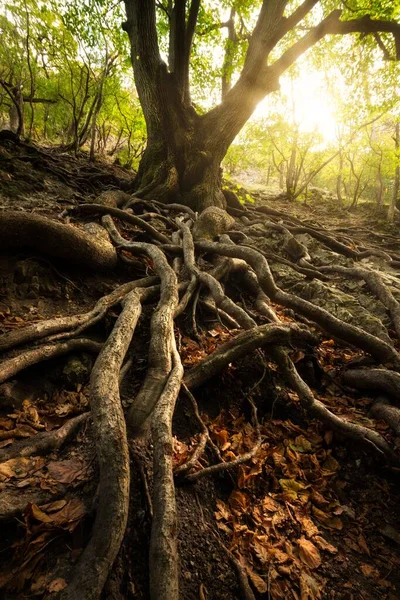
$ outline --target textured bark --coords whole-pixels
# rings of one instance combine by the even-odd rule
[[[35,250],[67,261],[86,268],[97,269],[114,269],[117,263],[117,253],[109,241],[89,234],[82,230],[71,225],[65,225],[40,216],[23,212],[10,212],[0,212],[0,249],[29,247]]]
[[[141,312],[140,293],[135,289],[126,297],[123,310],[94,366],[91,377],[90,393],[92,414],[100,472],[99,489],[99,501],[91,538],[73,571],[73,579],[65,590],[59,596],[60,600],[94,600],[99,598],[111,567],[119,550],[125,531],[128,513],[130,476],[129,471],[129,456],[124,415],[119,395],[119,373]]]

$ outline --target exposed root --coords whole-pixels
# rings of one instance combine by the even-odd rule
[[[134,289],[149,287],[158,283],[158,278],[154,277],[148,277],[119,286],[108,295],[100,298],[92,310],[86,313],[67,317],[59,317],[39,322],[5,333],[0,339],[0,351],[2,352],[23,344],[38,340],[48,336],[52,336],[63,332],[63,335],[57,336],[57,339],[65,339],[69,337],[80,335],[84,330],[101,321],[104,317],[108,310],[120,302],[124,297],[128,293]],[[70,332],[68,336],[65,332]],[[55,341],[56,337],[51,340]]]
[[[233,480],[234,468],[256,457],[263,440],[252,393],[269,372],[270,360],[278,364],[278,372],[297,395],[303,410],[345,437],[361,444],[391,465],[399,466],[400,459],[384,438],[373,430],[336,415],[322,403],[300,375],[284,347],[308,348],[318,346],[319,338],[310,327],[315,324],[330,335],[370,354],[380,363],[400,372],[400,356],[391,344],[335,317],[327,311],[278,287],[271,272],[267,259],[281,262],[311,279],[327,280],[330,272],[364,280],[388,310],[400,338],[400,304],[390,290],[390,278],[364,268],[322,267],[318,270],[306,261],[295,264],[281,257],[243,245],[238,247],[226,234],[220,242],[193,241],[189,218],[196,220],[197,214],[188,207],[132,198],[125,205],[152,211],[139,215],[102,204],[82,205],[75,212],[107,214],[101,220],[114,243],[132,255],[146,260],[145,266],[157,275],[121,285],[109,294],[99,299],[92,310],[72,316],[54,318],[6,333],[0,341],[0,352],[39,340],[42,344],[0,362],[0,383],[38,362],[78,350],[100,352],[91,374],[90,397],[100,476],[97,511],[89,542],[73,568],[68,586],[56,596],[59,600],[98,600],[122,542],[128,517],[130,479],[127,428],[134,438],[147,432],[146,425],[151,423],[151,439],[153,447],[153,479],[149,487],[140,456],[140,444],[149,440],[147,435],[132,442],[131,451],[143,481],[143,489],[152,523],[150,547],[150,596],[152,600],[179,600],[178,519],[175,502],[174,475],[177,481],[194,482],[206,476],[224,472]],[[191,392],[235,362],[262,347],[264,374],[256,384],[248,387],[256,435],[251,450],[226,463],[200,415],[196,401]],[[94,268],[113,268],[117,263],[117,254],[106,239],[101,242],[76,228],[24,213],[1,213],[0,218],[0,247],[19,247],[34,238],[33,248]],[[144,380],[125,417],[120,400],[120,387],[125,376],[132,373],[137,355],[135,346],[128,352],[144,301],[155,296],[159,299],[156,309],[146,311],[146,318],[151,314],[149,355]],[[173,471],[172,417],[181,386],[189,397],[200,428],[199,440],[189,460]],[[194,335],[199,340],[198,328],[205,326],[202,311],[196,312],[199,306],[209,311],[230,328],[246,330],[224,343],[218,342],[214,351],[199,362],[196,356],[215,343],[201,335],[201,348],[196,348],[188,363],[196,365],[184,373],[174,334],[185,348],[188,325],[184,313],[190,317]],[[290,234],[307,233],[326,246],[355,260],[376,254],[388,261],[396,257],[380,250],[349,247],[349,238],[331,235],[326,231],[266,208],[273,221],[266,226]],[[37,434],[0,450],[0,462],[16,457],[43,454],[59,449],[89,416],[84,414],[70,420],[59,429]],[[347,371],[342,378],[346,385],[362,389],[378,389],[397,399],[400,395],[400,373],[381,369]],[[103,319],[111,307],[122,304],[122,310],[105,344],[75,337]],[[388,422],[396,434],[400,435],[399,409],[384,398],[379,398],[371,409],[371,414]],[[46,502],[48,497],[24,495],[19,503],[11,493],[0,501],[0,518],[15,517],[31,498],[36,503]],[[142,230],[150,237],[152,243],[126,241],[119,233],[110,215]],[[243,599],[254,600],[245,565],[217,539],[237,570]],[[282,323],[270,305],[270,300],[303,316],[310,326]],[[217,463],[201,469],[198,462],[208,445]],[[162,191],[156,176],[143,190],[149,194]],[[228,210],[240,216],[259,217],[253,209],[245,211],[236,208]],[[232,231],[232,238],[249,244],[245,233]],[[175,222],[165,216],[177,211],[187,213]],[[152,218],[161,220],[164,234],[150,224]],[[3,433],[10,438],[18,435],[16,427]],[[140,384],[136,379],[123,386],[124,390]],[[226,340],[227,334],[221,328],[216,336]],[[258,235],[247,218],[250,235]],[[242,299],[240,307],[232,298]],[[196,261],[196,251],[204,255]],[[210,265],[215,256],[223,257]],[[227,286],[221,283],[232,277]],[[135,266],[144,266],[135,259]]]
[[[41,432],[27,439],[20,440],[15,442],[10,446],[0,450],[0,462],[2,462],[20,456],[28,456],[43,455],[61,448],[75,433],[80,426],[87,421],[89,414],[88,412],[68,420],[63,426],[57,429],[46,432]]]
[[[251,588],[249,583],[247,574],[245,569],[235,555],[223,544],[221,540],[217,535],[213,534],[217,540],[220,546],[224,551],[234,566],[237,572],[240,587],[242,596],[242,600],[257,600]]]
[[[87,351],[97,353],[101,350],[103,344],[87,339],[73,339],[66,342],[44,345],[25,352],[13,358],[7,359],[0,363],[0,384],[15,375],[22,370],[27,368],[39,362],[60,356],[73,351]]]
[[[257,417],[257,409],[252,400],[248,398],[249,403],[251,404],[254,424],[257,432],[257,439],[251,450],[239,456],[235,459],[229,462],[222,462],[215,464],[193,473],[189,473],[186,477],[187,480],[193,482],[203,477],[214,474],[234,469],[235,467],[245,463],[252,459],[257,453],[261,447],[262,439],[260,427]]]
[[[129,502],[129,456],[124,415],[119,396],[119,373],[141,312],[140,293],[134,289],[125,299],[123,310],[93,368],[90,387],[91,405],[98,460],[100,469],[99,492],[99,500],[91,538],[73,570],[72,580],[59,596],[60,600],[95,600],[99,597],[121,544],[125,531],[127,521]]]
[[[160,232],[151,225],[139,217],[123,210],[116,208],[99,204],[82,204],[76,209],[71,209],[75,212],[76,211],[87,213],[93,213],[108,214],[139,227],[150,235],[154,239],[162,243],[169,243],[169,238]]]
[[[111,243],[106,239],[91,235],[80,229],[71,225],[65,225],[37,215],[23,212],[10,212],[0,212],[0,248],[5,249],[14,248],[29,247],[39,252],[59,258],[84,268],[99,270],[112,270],[117,264],[117,253]]]
[[[345,323],[332,315],[327,311],[303,299],[283,291],[277,287],[267,262],[261,254],[253,249],[202,241],[195,244],[201,250],[243,259],[247,261],[257,274],[259,284],[267,296],[273,301],[286,307],[291,308],[315,322],[322,328],[332,335],[368,352],[379,360],[388,363],[400,371],[400,356],[390,345],[355,326]]]
[[[169,265],[163,252],[154,246],[149,244],[137,242],[133,243],[126,242],[119,234],[114,225],[110,216],[103,217],[103,221],[114,241],[133,252],[140,254],[145,254],[150,257],[154,264],[154,270],[161,280],[161,286],[160,301],[151,321],[151,336],[149,352],[149,364],[145,380],[129,411],[129,426],[132,432],[139,432],[147,419],[151,414],[165,385],[171,370],[171,354],[174,337],[174,324],[173,319],[179,301],[176,274]]]
[[[398,401],[400,397],[400,374],[395,372],[383,369],[370,369],[366,370],[362,369],[354,369],[343,372],[342,379],[345,384],[351,387],[358,389],[374,391],[380,391],[388,394]]]
[[[369,270],[358,267],[356,268],[347,268],[340,265],[336,266],[320,267],[321,272],[335,272],[357,280],[364,280],[370,289],[388,310],[392,319],[398,337],[400,340],[400,304],[395,298],[390,290],[376,271]]]
[[[300,342],[314,345],[318,342],[318,338],[307,329],[296,325],[266,324],[239,334],[233,339],[220,346],[217,350],[188,371],[185,377],[185,383],[188,388],[192,390],[200,386],[227,366],[232,362],[248,354],[258,348],[263,346],[282,345],[289,345]]]
[[[375,418],[380,419],[386,422],[392,428],[396,435],[400,437],[400,408],[392,405],[388,399],[384,397],[378,397],[374,403],[371,408],[371,413]]]
[[[310,388],[299,375],[292,361],[281,351],[275,348],[272,352],[274,359],[277,363],[284,378],[290,387],[298,394],[300,402],[309,413],[327,425],[331,429],[358,443],[373,449],[379,456],[383,457],[390,463],[394,465],[399,465],[400,461],[399,457],[384,439],[384,438],[374,431],[358,424],[349,422],[335,415],[324,406],[324,404],[315,398]]]
[[[175,493],[172,463],[173,454],[172,435],[172,419],[176,400],[178,396],[183,376],[183,369],[180,357],[173,338],[172,348],[173,366],[168,379],[154,411],[151,428],[154,451],[153,505],[154,511],[150,544],[150,596],[152,600],[179,600],[177,533],[177,518],[175,500]]]

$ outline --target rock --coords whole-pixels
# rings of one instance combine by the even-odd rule
[[[121,207],[132,199],[130,195],[120,190],[108,190],[103,192],[99,195],[95,201],[96,204],[100,204],[106,206],[117,208]]]
[[[193,238],[196,240],[202,239],[213,240],[218,236],[233,228],[235,224],[235,220],[223,209],[216,207],[207,207],[201,214],[195,223],[193,229]]]

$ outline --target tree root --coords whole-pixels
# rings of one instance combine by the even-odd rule
[[[29,247],[46,255],[62,259],[68,262],[81,267],[96,270],[110,270],[115,268],[117,264],[117,252],[109,241],[89,234],[79,228],[62,224],[40,216],[23,212],[6,212],[0,212],[0,248],[5,249],[14,248]]]
[[[392,365],[400,371],[400,355],[388,344],[374,336],[352,325],[345,323],[332,315],[327,311],[307,301],[279,289],[276,285],[266,259],[257,251],[250,248],[233,246],[203,241],[196,243],[196,248],[203,251],[244,259],[253,268],[257,275],[258,281],[262,289],[269,298],[275,302],[286,307],[291,308],[313,321],[332,335],[353,345],[369,353],[379,360]]]
[[[390,344],[333,316],[329,312],[279,288],[274,281],[267,259],[286,261],[245,246],[237,246],[225,235],[222,243],[202,241],[194,243],[189,226],[181,219],[175,224],[164,216],[163,221],[171,230],[170,234],[161,233],[148,223],[148,215],[136,216],[119,209],[102,205],[82,205],[77,211],[107,214],[101,220],[115,244],[135,256],[145,257],[157,276],[123,284],[99,300],[91,311],[74,316],[56,318],[7,333],[0,341],[0,351],[46,338],[43,344],[0,363],[0,383],[39,361],[82,349],[100,352],[91,374],[90,393],[93,423],[100,473],[98,506],[90,540],[73,569],[69,585],[56,596],[58,600],[98,600],[123,539],[128,516],[130,475],[127,430],[136,438],[150,422],[153,451],[152,501],[145,481],[149,512],[153,512],[150,546],[150,596],[152,600],[179,600],[179,573],[174,479],[193,482],[206,476],[226,471],[232,478],[232,469],[256,456],[263,441],[256,406],[249,397],[257,437],[251,450],[226,463],[200,416],[196,401],[189,390],[194,390],[237,360],[262,347],[269,360],[275,361],[286,384],[297,393],[301,407],[309,414],[347,438],[362,444],[392,465],[400,465],[400,459],[381,435],[374,431],[335,415],[320,401],[299,374],[283,347],[316,346],[320,339],[309,327],[282,323],[270,306],[270,300],[299,313],[333,336],[369,353],[378,360],[400,371],[400,356]],[[95,243],[85,246],[79,229],[30,215],[11,213],[12,219],[0,215],[0,233],[5,232],[4,248],[24,244],[28,234],[35,236],[35,250],[53,250],[58,233],[62,241],[59,256],[82,264],[82,251],[92,255],[84,263],[97,269],[116,264],[116,252],[101,254]],[[174,322],[188,307],[191,301],[193,328],[197,332],[196,311],[199,304],[214,312],[230,326],[247,330],[224,343],[184,374],[175,338]],[[134,348],[123,366],[141,311],[143,301],[157,293],[160,300],[151,317],[149,355],[146,375],[125,419],[119,393],[122,380],[137,355]],[[189,460],[173,471],[172,418],[177,397],[182,387],[189,396],[201,429],[200,438]],[[0,460],[48,452],[60,448],[87,418],[86,413],[69,421],[57,430],[39,434],[0,450]],[[284,262],[308,277],[328,278],[324,273],[335,272],[364,279],[390,312],[398,334],[400,330],[400,306],[384,281],[374,272],[362,268],[322,267],[319,272],[310,265],[300,266]],[[271,223],[272,228],[311,235],[325,245],[354,259],[374,254],[390,260],[391,256],[378,250],[354,250],[329,234],[272,210],[272,216],[282,218],[285,224]],[[400,394],[400,374],[382,369],[349,371],[342,376],[346,385],[369,389],[374,386],[398,398]],[[122,303],[122,310],[107,341],[103,344],[84,339],[72,339],[104,318],[110,307]],[[140,228],[159,244],[127,241],[119,234],[110,215]],[[241,282],[253,297],[251,302],[243,295],[243,308],[233,301],[219,282],[237,272]],[[387,420],[399,436],[399,410],[380,399],[370,410],[375,417]],[[244,599],[255,600],[245,570],[238,559],[224,546],[225,553],[236,567]],[[195,220],[196,215],[190,208],[177,205],[163,205],[134,198],[129,204],[147,203],[156,212],[181,211]],[[200,470],[198,462],[208,443],[218,462]],[[9,497],[0,507],[0,518],[14,514]],[[200,298],[200,287],[210,289],[212,302]],[[223,256],[212,270],[204,265],[212,260],[209,255]],[[257,326],[256,311],[268,319],[269,323]],[[71,256],[65,249],[65,239],[74,247]],[[195,250],[207,254],[196,264]],[[16,231],[16,222],[25,223],[22,233]],[[14,232],[6,233],[7,223],[13,224]],[[164,252],[173,253],[174,259],[168,262]],[[134,456],[141,472],[139,453]],[[254,211],[240,211],[236,213],[253,215]],[[41,232],[46,236],[43,243],[39,240]],[[140,449],[140,439],[133,443]],[[264,376],[269,363],[264,363]]]
[[[332,272],[339,273],[347,277],[365,281],[370,289],[388,310],[392,319],[398,337],[400,340],[400,304],[395,298],[388,287],[384,283],[382,279],[376,271],[369,270],[358,267],[356,268],[345,268],[347,267],[337,266],[320,267],[320,271],[325,272]]]
[[[92,310],[86,313],[73,316],[61,317],[38,322],[28,326],[5,333],[0,339],[0,352],[3,352],[16,346],[29,343],[45,337],[63,333],[58,339],[80,335],[86,329],[102,320],[106,314],[108,310],[120,302],[126,294],[136,288],[142,288],[149,287],[158,283],[158,277],[149,277],[119,286],[109,294],[100,298]],[[69,336],[64,333],[70,331]],[[56,341],[54,337],[52,341]]]
[[[141,312],[140,293],[134,289],[125,299],[123,310],[118,319],[93,368],[90,386],[91,405],[98,460],[100,469],[99,492],[99,500],[91,538],[73,570],[72,579],[67,587],[58,596],[60,600],[95,600],[99,597],[121,544],[125,531],[128,516],[130,479],[129,470],[129,456],[124,415],[119,396],[119,373]]]
[[[165,385],[171,370],[171,354],[174,337],[174,316],[179,301],[176,275],[174,271],[169,265],[163,252],[153,245],[138,242],[128,243],[119,234],[110,216],[108,216],[103,218],[103,222],[114,241],[132,252],[139,254],[145,254],[150,257],[154,264],[154,271],[160,277],[161,283],[160,301],[151,321],[148,369],[145,380],[129,411],[129,428],[132,433],[139,434],[145,422],[152,412],[158,400]]]
[[[172,439],[172,419],[176,400],[178,396],[183,376],[183,369],[180,357],[173,337],[172,344],[173,366],[168,379],[154,411],[151,430],[154,449],[153,505],[154,511],[150,544],[150,596],[152,600],[179,600],[177,533],[177,522],[174,481],[172,465],[173,450]]]
[[[111,215],[136,226],[147,232],[152,238],[162,243],[169,243],[170,239],[165,235],[160,232],[151,225],[139,217],[123,210],[116,208],[99,204],[82,204],[77,208],[71,209],[73,212],[96,213]]]
[[[371,408],[371,413],[375,418],[380,419],[384,421],[392,428],[396,435],[400,437],[400,408],[392,405],[390,401],[386,397],[382,397],[382,396],[377,398]]]
[[[344,384],[353,388],[365,390],[380,391],[388,394],[399,401],[400,395],[400,374],[384,369],[370,369],[366,370],[362,369],[353,369],[343,372],[342,379]]]
[[[260,426],[257,416],[257,409],[252,400],[248,396],[248,400],[251,405],[254,423],[257,433],[257,439],[251,450],[239,456],[235,459],[229,462],[222,462],[210,466],[198,471],[186,475],[186,480],[193,482],[203,477],[214,474],[234,469],[235,467],[245,463],[252,459],[260,449],[262,441]]]
[[[15,375],[22,370],[27,368],[39,362],[60,356],[73,351],[87,351],[97,353],[102,349],[102,344],[89,339],[73,339],[66,342],[62,342],[55,344],[44,345],[25,352],[15,357],[7,359],[0,363],[0,384]]]
[[[0,463],[19,456],[33,456],[46,454],[62,447],[75,433],[80,426],[87,421],[89,414],[88,412],[68,420],[63,426],[58,429],[47,432],[42,432],[35,435],[30,438],[17,441],[10,446],[0,450]]]
[[[379,434],[363,426],[347,421],[335,415],[324,406],[324,404],[315,398],[310,388],[299,375],[292,361],[279,349],[274,348],[272,351],[273,358],[277,363],[284,378],[290,387],[298,394],[300,402],[305,409],[312,415],[327,425],[331,429],[373,450],[380,456],[385,458],[389,464],[396,465],[400,465],[400,458]]]
[[[298,342],[314,345],[318,343],[318,338],[307,329],[297,325],[265,324],[239,334],[233,339],[220,346],[216,351],[208,356],[200,362],[187,373],[184,380],[187,387],[191,390],[195,389],[206,382],[210,378],[218,373],[230,363],[238,359],[263,346],[282,345],[291,345]]]

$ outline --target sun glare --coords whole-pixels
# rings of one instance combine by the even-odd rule
[[[335,140],[337,127],[331,99],[326,89],[323,74],[311,69],[294,79],[287,77],[281,77],[281,94],[289,100],[281,105],[285,116],[289,122],[293,121],[293,105],[295,121],[299,124],[300,130],[304,132],[317,131],[322,135],[325,145]],[[266,118],[280,105],[276,101],[276,94],[274,98],[268,97],[259,104],[254,114],[255,118]]]

